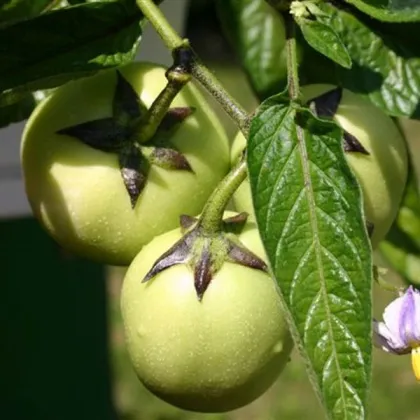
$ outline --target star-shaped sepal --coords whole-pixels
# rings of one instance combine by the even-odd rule
[[[127,191],[133,209],[146,184],[149,170],[151,165],[155,165],[167,170],[181,170],[193,172],[193,169],[187,159],[171,142],[172,137],[186,119],[194,113],[195,109],[191,107],[175,107],[168,110],[160,123],[151,139],[145,144],[140,144],[137,140],[138,132],[147,121],[148,111],[131,85],[122,75],[119,71],[116,71],[117,78],[112,105],[112,116],[86,122],[61,129],[56,133],[73,137],[93,148],[108,153],[114,153],[118,156],[118,160],[123,183]]]
[[[168,170],[183,170],[193,172],[191,165],[183,154],[177,150],[176,146],[172,144],[171,139],[180,127],[183,121],[193,114],[195,112],[195,108],[191,107],[175,107],[169,109],[159,126],[155,135],[144,149],[150,163]]]
[[[112,116],[86,122],[61,129],[57,133],[74,137],[90,147],[106,152],[120,152],[129,141],[133,128],[133,121],[139,121],[141,117],[145,115],[148,110],[140,100],[136,92],[119,71],[116,70],[117,80],[112,103]]]
[[[134,208],[137,202],[137,200],[143,190],[146,183],[149,166],[148,162],[137,147],[133,145],[128,145],[120,151],[118,155],[121,174],[124,184],[130,198],[131,207]]]
[[[236,235],[242,228],[246,220],[247,214],[242,213],[236,216],[224,220],[222,231],[211,235],[204,233],[199,220],[189,216],[181,216],[181,226],[185,235],[157,260],[144,278],[143,282],[151,281],[157,274],[177,264],[187,264],[192,271],[197,298],[201,301],[213,278],[226,262],[238,264],[262,271],[267,271],[267,266],[264,261],[244,246],[239,240]]]

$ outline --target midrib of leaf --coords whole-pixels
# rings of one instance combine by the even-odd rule
[[[316,202],[312,184],[312,180],[310,174],[310,163],[307,151],[303,129],[298,125],[296,125],[296,130],[297,134],[299,154],[303,171],[304,181],[304,187],[308,201],[309,217],[313,235],[313,243],[319,275],[321,292],[324,303],[324,307],[327,313],[328,335],[331,342],[332,351],[336,366],[340,385],[340,391],[343,408],[345,408],[346,404],[344,388],[344,382],[338,360],[332,324],[331,323],[331,312],[325,284],[325,279],[321,252],[320,251],[322,247],[319,237],[319,233],[316,212]],[[347,420],[347,410],[344,409],[345,417],[344,419]],[[311,362],[311,369],[314,370]],[[311,374],[311,379],[315,380],[312,376]]]

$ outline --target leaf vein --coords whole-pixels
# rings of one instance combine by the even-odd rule
[[[327,314],[328,333],[332,343],[332,347],[338,374],[338,379],[340,386],[341,393],[340,394],[344,396],[344,388],[343,379],[339,364],[337,357],[337,350],[334,342],[331,321],[331,309],[329,305],[325,283],[325,276],[323,268],[322,258],[320,250],[321,246],[318,234],[318,224],[316,214],[316,201],[312,184],[312,180],[310,174],[310,167],[308,153],[306,146],[306,141],[303,129],[298,124],[296,127],[296,131],[300,152],[301,162],[304,175],[304,180],[307,193],[310,222],[312,226],[315,248],[315,256],[320,276],[320,287]],[[344,406],[347,404],[344,400]],[[347,419],[347,413],[344,418]]]

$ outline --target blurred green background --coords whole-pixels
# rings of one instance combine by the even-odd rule
[[[136,378],[129,362],[125,348],[119,308],[119,296],[124,269],[112,267],[105,268],[76,258],[62,251],[42,230],[34,220],[0,222],[2,266],[6,282],[0,294],[0,329],[3,339],[0,343],[0,418],[6,420],[244,420],[275,420],[324,419],[322,411],[309,383],[303,363],[296,352],[276,384],[263,396],[247,407],[225,414],[204,415],[180,410],[162,402],[147,391]],[[236,99],[248,110],[254,109],[256,102],[245,77],[219,30],[214,11],[207,0],[193,0],[187,23],[187,34],[198,53]],[[420,389],[412,373],[410,358],[391,356],[374,350],[374,372],[371,397],[371,418],[375,420],[420,420]],[[420,123],[405,122],[404,128],[411,143],[417,168],[420,161],[417,138],[420,134]],[[374,286],[375,314],[379,318],[383,308],[395,296]],[[237,129],[213,102],[214,107],[220,114],[231,139]],[[386,278],[398,285],[402,280],[390,272]]]

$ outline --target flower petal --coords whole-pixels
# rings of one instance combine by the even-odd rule
[[[400,322],[400,332],[403,336],[404,341],[412,347],[417,347],[420,343],[420,292],[416,289],[410,286],[407,290],[403,297],[404,298]]]
[[[407,312],[407,290],[403,295],[392,301],[385,309],[383,315],[383,319],[390,333],[390,337],[392,337],[392,340],[396,347],[403,348],[409,348],[409,343],[405,339],[405,329],[401,322],[404,318],[403,314]],[[410,295],[408,297],[408,303],[411,299]]]
[[[383,351],[395,354],[404,354],[409,353],[411,349],[406,347],[404,343],[395,339],[393,335],[385,323],[373,320],[373,344],[378,348],[382,349]]]

